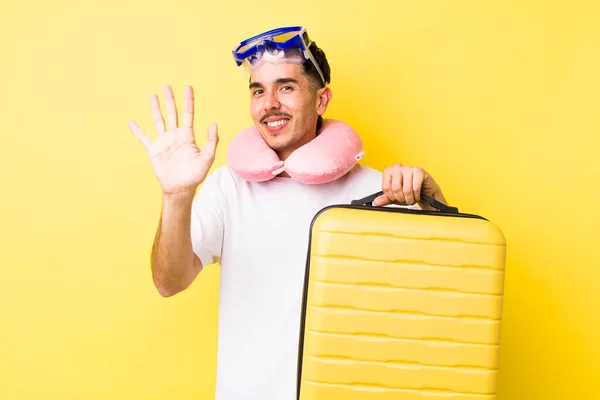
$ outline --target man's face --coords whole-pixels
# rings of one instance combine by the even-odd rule
[[[321,95],[329,88],[318,90],[312,86],[301,65],[288,63],[282,64],[275,64],[265,63],[257,70],[252,72],[250,80],[251,110],[252,119],[268,145],[278,153],[280,157],[285,158],[297,148],[308,142],[315,137],[316,122],[319,114],[323,114],[327,105],[326,96]]]

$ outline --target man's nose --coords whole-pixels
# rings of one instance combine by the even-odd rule
[[[280,107],[280,103],[276,92],[271,92],[271,91],[266,94],[265,100],[264,107],[266,110],[277,109]]]

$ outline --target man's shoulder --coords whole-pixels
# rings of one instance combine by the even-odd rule
[[[230,180],[235,179],[235,175],[231,169],[227,164],[226,164],[214,168],[207,176],[207,179],[218,180],[228,179]]]
[[[351,185],[366,185],[381,184],[382,172],[378,170],[368,166],[357,164],[348,174],[348,183]]]
[[[244,182],[242,178],[233,171],[231,167],[225,164],[221,166],[214,168],[214,170],[208,174],[206,179],[204,183],[221,186],[223,189],[227,188],[231,188],[233,189],[240,184]]]
[[[382,174],[383,173],[371,167],[358,164],[347,174],[346,180],[344,184],[346,188],[345,191],[349,197],[352,197],[352,199],[365,197],[381,190]]]
[[[381,179],[382,175],[382,172],[378,170],[368,166],[359,164],[355,164],[357,165],[350,171],[350,176],[354,179],[367,179],[365,180],[374,179]]]
[[[235,192],[238,184],[238,177],[233,172],[229,166],[224,165],[215,168],[209,173],[199,188],[197,195],[199,197],[211,196],[212,197],[219,197],[223,198],[228,196]]]

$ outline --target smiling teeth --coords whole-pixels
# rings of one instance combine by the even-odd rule
[[[270,127],[275,127],[280,126],[286,123],[288,121],[284,120],[280,120],[272,122],[267,122],[267,125]]]

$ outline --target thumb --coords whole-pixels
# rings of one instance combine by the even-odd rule
[[[384,206],[390,204],[390,199],[384,194],[383,194],[379,196],[373,201],[373,205],[376,206]]]
[[[216,123],[212,123],[208,128],[207,141],[204,148],[203,152],[208,153],[211,157],[214,156],[219,139],[218,132],[218,127]]]

